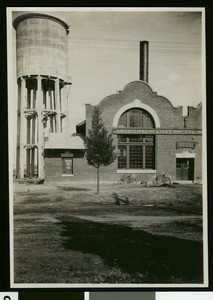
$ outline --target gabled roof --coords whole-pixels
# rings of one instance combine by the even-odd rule
[[[84,140],[78,134],[62,133],[50,133],[48,139],[45,143],[44,149],[85,149]]]

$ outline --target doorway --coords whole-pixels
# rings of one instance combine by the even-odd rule
[[[187,180],[194,181],[194,158],[177,158],[176,161],[176,180]]]

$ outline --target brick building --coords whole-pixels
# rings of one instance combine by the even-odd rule
[[[183,114],[183,107],[174,108],[170,102],[165,98],[157,95],[145,81],[135,81],[126,85],[124,89],[117,94],[111,95],[103,99],[98,105],[101,112],[102,120],[109,132],[113,132],[115,145],[116,143],[118,157],[110,166],[101,168],[101,180],[111,180],[116,181],[125,173],[131,173],[139,180],[146,180],[151,181],[157,172],[165,172],[173,180],[178,180],[201,181],[202,177],[202,126],[201,122],[202,108],[200,104],[197,108],[189,107],[186,115]],[[86,120],[77,126],[77,133],[74,141],[74,135],[67,140],[70,145],[64,145],[56,139],[54,143],[51,143],[51,137],[44,147],[45,164],[45,180],[95,180],[96,176],[96,169],[87,164],[85,156],[85,147],[83,141],[91,126],[92,115],[94,107],[86,103]]]

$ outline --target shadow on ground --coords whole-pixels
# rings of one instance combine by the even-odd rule
[[[111,225],[73,218],[68,222],[61,222],[62,229],[61,236],[65,238],[63,243],[64,248],[100,256],[104,262],[111,267],[117,267],[130,274],[132,278],[137,274],[142,274],[148,283],[202,283],[202,268],[203,270],[202,261],[203,254],[202,251],[202,243],[191,241],[178,239],[173,237],[155,236],[140,230],[130,228],[126,226],[115,225]]]

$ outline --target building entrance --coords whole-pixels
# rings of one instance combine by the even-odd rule
[[[176,180],[188,180],[193,181],[194,179],[194,158],[177,158],[176,161]]]

